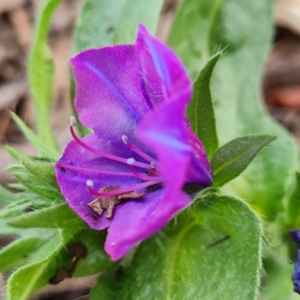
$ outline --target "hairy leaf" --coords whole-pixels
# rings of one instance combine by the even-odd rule
[[[210,300],[214,299],[235,300],[256,300],[260,280],[261,256],[261,238],[262,230],[259,220],[253,211],[244,203],[234,198],[222,196],[213,195],[206,198],[199,199],[194,206],[183,212],[160,233],[151,239],[144,242],[138,249],[135,255],[132,266],[124,278],[124,284],[118,299],[170,299],[174,300],[183,299],[187,300],[192,299]]]

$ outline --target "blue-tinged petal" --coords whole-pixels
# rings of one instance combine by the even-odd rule
[[[125,187],[140,183],[140,180],[132,175],[126,176],[101,174],[101,171],[122,172],[126,172],[131,174],[127,164],[117,162],[100,157],[83,148],[74,141],[71,141],[65,150],[62,157],[55,166],[57,180],[62,193],[69,205],[74,211],[78,215],[93,229],[101,230],[109,225],[112,221],[105,218],[106,212],[99,218],[87,204],[97,197],[90,194],[86,185],[87,180],[93,180],[95,190],[108,186],[114,186]],[[122,143],[116,145],[107,140],[102,139],[94,134],[91,134],[82,139],[83,142],[96,149],[100,149],[105,152],[123,157],[134,157],[140,160],[137,156]]]
[[[168,189],[159,190],[140,199],[126,203],[123,207],[119,207],[117,212],[115,214],[115,218],[108,229],[108,233],[105,245],[105,250],[113,260],[118,260],[128,252],[133,246],[149,237],[158,231],[169,222],[171,218],[183,208],[190,204],[190,199],[186,194],[171,187],[167,188]]]
[[[93,49],[82,52],[71,59],[71,63],[76,84],[75,107],[81,121],[83,125],[93,129],[95,133],[103,138],[114,139],[119,139],[124,133],[132,138],[137,124],[149,109],[145,101],[142,91],[139,76],[139,67],[135,53],[135,47],[131,45],[122,45],[120,46],[107,47],[100,49]]]
[[[186,103],[191,99],[192,86],[186,70],[179,59],[171,49],[149,34],[143,25],[139,25],[139,30],[136,45],[136,51],[140,66],[140,73],[142,85],[144,90],[145,97],[147,100],[150,107],[155,107],[163,101],[172,101],[178,98],[178,93],[181,93],[181,100]]]

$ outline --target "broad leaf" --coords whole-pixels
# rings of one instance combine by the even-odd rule
[[[45,0],[42,5],[41,10],[38,16],[35,31],[36,31],[35,38],[29,60],[29,80],[32,97],[34,102],[37,121],[37,129],[39,138],[43,141],[44,145],[51,151],[56,151],[58,148],[53,136],[53,131],[50,126],[49,117],[52,98],[52,89],[54,70],[53,62],[51,54],[47,44],[48,33],[52,17],[56,9],[61,2],[61,0]]]
[[[221,54],[221,51],[211,58],[204,68],[202,69],[193,86],[193,96],[188,108],[187,112],[188,118],[191,124],[194,131],[198,136],[202,142],[205,148],[207,155],[211,158],[218,147],[218,138],[216,128],[215,118],[214,111],[213,102],[210,89],[210,82],[213,71],[216,64]]]
[[[265,135],[249,135],[251,136],[246,136],[235,139],[224,145],[217,150],[212,160],[212,166],[214,174],[214,186],[221,186],[239,175],[243,172],[263,147],[272,141],[276,138],[275,136]]]
[[[264,1],[256,0],[252,1],[244,0],[213,0],[191,1],[185,0],[181,4],[177,12],[170,34],[169,42],[184,62],[193,78],[198,74],[199,70],[218,49],[226,49],[214,72],[212,80],[212,93],[216,100],[215,104],[217,120],[218,135],[222,144],[236,137],[255,133],[274,134],[279,138],[251,164],[243,174],[225,186],[227,192],[244,198],[250,201],[267,217],[274,218],[281,207],[286,185],[290,179],[291,172],[296,166],[296,147],[289,134],[271,119],[263,107],[261,96],[261,78],[265,60],[272,37],[272,9],[275,1],[269,0]]]
[[[253,211],[244,203],[234,198],[214,195],[206,198],[201,198],[189,209],[183,212],[160,233],[154,237],[144,242],[138,249],[124,282],[123,288],[118,299],[153,299],[192,300],[197,299],[206,300],[222,299],[227,300],[253,300],[257,298],[257,290],[260,282],[261,254],[261,238],[262,230],[259,220]]]
[[[113,6],[109,0],[85,0],[84,2],[82,11],[79,17],[75,33],[74,48],[73,52],[76,53],[91,48],[98,48],[115,44],[133,43],[135,41],[137,30],[137,24],[140,23],[146,25],[149,31],[154,34],[156,30],[158,20],[163,1],[161,0],[152,0],[150,6],[148,1],[144,0],[114,0]],[[89,130],[81,125],[79,121],[77,128],[82,136],[85,136]],[[73,78],[71,81],[71,99],[74,99],[75,93],[75,84]],[[73,114],[77,116],[77,112],[75,110]]]
[[[148,1],[144,0],[115,0],[113,6],[111,1],[103,0],[85,0],[82,11],[80,16],[75,35],[74,52],[77,53],[88,48],[97,48],[118,43],[133,43],[135,39],[137,30],[137,24],[142,23],[147,26],[151,33],[155,33],[156,28],[160,11],[163,1],[161,0],[152,0],[150,6]]]

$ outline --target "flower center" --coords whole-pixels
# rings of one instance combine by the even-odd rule
[[[101,187],[98,191],[94,189],[94,182],[90,179],[86,181],[86,185],[90,193],[98,198],[88,203],[89,207],[100,216],[102,215],[104,209],[107,210],[106,218],[112,218],[113,211],[115,206],[126,200],[138,199],[146,195],[146,193],[151,193],[161,187],[163,180],[157,167],[157,161],[134,145],[135,144],[130,143],[127,136],[123,135],[121,138],[124,144],[131,150],[150,163],[140,162],[131,157],[126,158],[103,152],[88,145],[78,138],[74,130],[76,123],[76,119],[72,116],[70,119],[70,131],[73,138],[79,145],[88,151],[106,159],[125,164],[128,166],[130,172],[122,172],[98,170],[73,166],[68,164],[60,163],[56,164],[63,170],[71,170],[96,173],[97,174],[112,175],[133,176],[141,180],[141,183],[126,187],[121,188],[118,186],[111,186]],[[145,173],[138,172],[135,167],[145,170]]]

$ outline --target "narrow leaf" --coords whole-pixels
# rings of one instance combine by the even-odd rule
[[[277,137],[269,135],[252,135],[238,138],[233,140],[219,148],[216,152],[212,160],[212,166],[214,174],[214,186],[221,186],[236,177],[243,172],[258,153],[263,147],[272,141]]]
[[[26,260],[32,253],[38,249],[38,248],[45,240],[38,236],[26,236],[28,237],[19,238],[0,250],[0,271],[5,272],[10,270],[16,267]]]
[[[148,1],[144,0],[115,0],[112,6],[111,2],[106,0],[86,0],[83,7],[77,26],[75,34],[74,52],[77,53],[91,47],[99,48],[107,45],[111,45],[117,43],[133,43],[135,39],[137,30],[137,24],[142,23],[146,26],[150,32],[155,33],[160,11],[163,1],[161,0],[152,0],[150,7]]]
[[[28,198],[24,199],[21,199],[10,204],[3,208],[0,212],[0,218],[9,218],[22,215],[23,214],[27,211],[32,209],[33,201],[33,199],[29,199]]]
[[[77,227],[82,229],[82,228],[86,227],[84,222],[72,211],[66,203],[53,206],[24,214],[13,218],[7,219],[7,224],[14,227],[21,228],[30,228],[34,227],[39,228],[58,228],[56,227],[64,228]]]
[[[299,203],[300,199],[300,173],[296,172],[295,176],[296,184],[295,182],[295,187],[293,191],[288,200],[286,212],[286,222],[289,228],[289,229],[293,229],[300,228],[300,207]]]
[[[52,97],[52,88],[54,69],[52,57],[47,45],[47,40],[51,19],[56,9],[61,2],[61,0],[47,0],[43,2],[41,10],[38,16],[35,30],[36,32],[32,50],[29,59],[29,79],[32,96],[35,106],[38,136],[44,144],[44,145],[49,151],[54,152],[58,149],[56,142],[53,136],[53,131],[50,125],[49,117]],[[38,149],[41,154],[45,152]]]
[[[0,205],[5,205],[12,202],[12,201],[15,197],[15,195],[1,185],[0,186]]]
[[[17,125],[29,141],[39,152],[41,156],[43,156],[54,159],[58,159],[60,156],[59,152],[54,149],[48,148],[48,147],[41,138],[40,138],[34,133],[27,126],[15,113],[11,113],[11,116],[13,120]],[[8,150],[13,148],[6,146]]]
[[[234,198],[214,195],[197,202],[194,206],[180,214],[175,221],[171,222],[161,233],[146,241],[138,248],[128,272],[124,277],[122,289],[118,299],[127,300],[139,299],[150,300],[154,299],[191,300],[197,299],[206,300],[218,299],[231,300],[256,300],[260,279],[261,257],[261,237],[262,231],[260,223],[257,217],[246,204]]]
[[[28,263],[14,272],[9,278],[7,285],[7,300],[27,300],[29,296],[40,288],[48,284],[50,280],[55,274],[57,270],[62,264],[62,262],[59,255],[61,251],[65,250],[66,245],[79,230],[75,228],[64,230],[65,231],[56,230],[51,236],[47,238],[45,242],[34,255]]]
[[[39,181],[38,179],[34,180],[35,178],[26,174],[19,172],[15,172],[14,175],[19,182],[27,189],[35,194],[40,196],[44,199],[47,199],[57,201],[64,199],[62,195],[59,191],[59,190]]]
[[[212,96],[211,97],[210,85],[211,77],[215,66],[218,60],[222,53],[218,52],[217,54],[213,56],[202,70],[194,83],[193,88],[193,96],[188,108],[187,112],[188,118],[191,124],[193,129],[198,136],[202,142],[210,159],[218,147],[218,138],[216,128],[215,117]]]
[[[24,157],[22,161],[26,169],[41,180],[53,187],[58,187],[54,170],[54,164],[52,161],[48,160],[44,160],[28,157]]]

